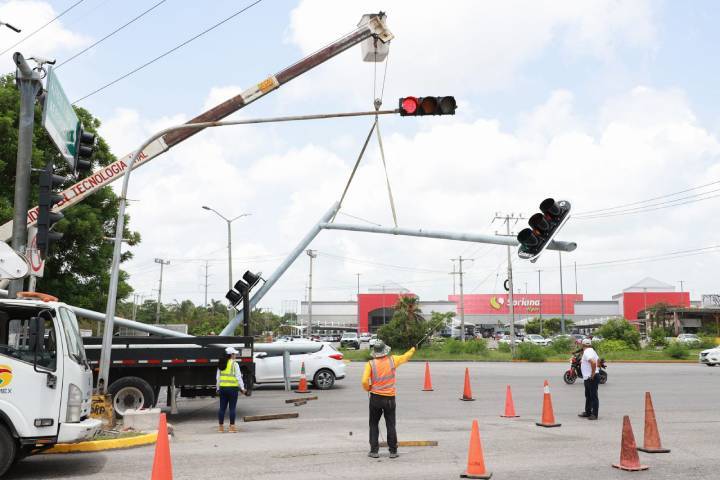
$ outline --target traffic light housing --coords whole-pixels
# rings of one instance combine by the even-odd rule
[[[39,185],[39,199],[38,203],[39,207],[38,212],[36,242],[40,257],[45,260],[51,243],[61,239],[63,235],[57,232],[51,231],[52,226],[64,217],[63,213],[51,211],[54,206],[63,200],[63,196],[54,191],[55,187],[65,182],[65,177],[54,174],[54,166],[50,163],[40,172]]]
[[[73,172],[76,177],[81,173],[89,172],[92,167],[92,155],[94,154],[96,143],[96,135],[85,130],[80,122],[77,128],[76,136],[75,151],[73,167]]]
[[[399,99],[399,112],[401,116],[414,116],[437,115],[454,115],[457,107],[456,99],[452,96],[442,96],[414,97],[410,96]]]
[[[556,201],[552,198],[546,198],[539,206],[541,212],[531,216],[529,220],[529,228],[526,228],[519,232],[517,239],[519,243],[518,256],[523,259],[528,259],[532,262],[535,262],[539,256],[549,244],[555,235],[562,227],[569,217],[571,206],[570,202],[565,200]]]
[[[226,298],[234,308],[237,308],[240,303],[244,303],[243,313],[244,333],[245,337],[250,335],[250,307],[249,294],[253,287],[258,283],[261,278],[261,273],[253,273],[247,270],[243,275],[242,279],[237,281],[233,287],[226,294]]]

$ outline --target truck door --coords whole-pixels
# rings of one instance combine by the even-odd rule
[[[50,437],[58,434],[60,416],[61,391],[63,372],[62,349],[55,323],[49,314],[43,315],[44,327],[41,352],[36,357],[31,348],[30,339],[30,317],[38,314],[36,309],[19,308],[0,311],[0,410],[7,413],[21,437]]]

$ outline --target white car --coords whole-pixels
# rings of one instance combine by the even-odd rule
[[[372,336],[370,333],[366,332],[364,333],[362,333],[359,338],[361,342],[369,342],[372,337]]]
[[[302,363],[305,365],[305,378],[318,389],[325,390],[332,388],[336,380],[344,379],[346,372],[346,365],[343,359],[343,354],[337,351],[330,343],[314,342],[307,342],[308,348],[307,353],[290,353],[290,378],[292,383],[296,383],[300,380]],[[254,356],[255,362],[255,384],[262,384],[283,383],[283,353],[256,352]]]
[[[680,334],[677,338],[677,342],[681,343],[685,343],[686,345],[699,344],[701,341],[699,337],[695,334]]]
[[[705,364],[709,366],[713,366],[720,365],[720,347],[717,347],[705,350],[704,350],[699,353],[699,361],[701,364]]]
[[[369,340],[369,347],[371,348],[377,343],[378,339],[376,334],[373,334]]]
[[[552,340],[544,338],[540,335],[536,334],[529,334],[524,337],[523,341],[533,343],[537,345],[546,346],[550,344]]]

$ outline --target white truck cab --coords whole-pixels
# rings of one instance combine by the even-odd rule
[[[87,361],[76,317],[70,308],[50,295],[32,292],[20,292],[17,299],[0,299],[0,477],[17,460],[51,447],[57,443],[73,443],[93,438],[101,426],[101,420],[89,418],[92,392],[92,372]]]

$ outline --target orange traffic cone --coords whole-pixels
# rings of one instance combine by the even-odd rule
[[[650,392],[646,392],[645,397],[645,412],[644,435],[644,440],[643,447],[638,447],[637,450],[647,453],[667,453],[671,450],[662,447],[654,410]]]
[[[472,393],[470,383],[469,370],[467,367],[465,371],[465,375],[463,395],[460,399],[464,401],[472,401],[476,400],[472,397]]]
[[[511,418],[520,417],[516,414],[510,385],[507,385],[506,391],[505,412],[501,417]]]
[[[469,445],[468,460],[466,472],[460,475],[461,478],[480,479],[490,479],[492,475],[492,472],[487,472],[484,462],[484,457],[479,432],[478,421],[473,419],[470,441]]]
[[[297,390],[295,390],[295,393],[310,393],[310,390],[308,388],[304,363],[303,361],[301,364],[301,375],[299,384]]]
[[[166,414],[162,413],[160,417],[155,452],[151,478],[151,480],[172,480],[172,466],[168,439],[168,435],[166,419]]]
[[[647,470],[648,467],[640,464],[639,457],[629,416],[625,415],[623,418],[623,425],[621,445],[620,463],[611,465],[615,468],[627,471],[634,471]]]
[[[536,422],[536,425],[549,428],[550,427],[558,427],[562,425],[555,422],[549,384],[547,380],[545,380],[544,385],[543,408],[542,413],[542,417],[541,422]]]
[[[424,386],[422,391],[433,391],[430,370],[428,361],[427,363],[426,361],[425,370]]]

